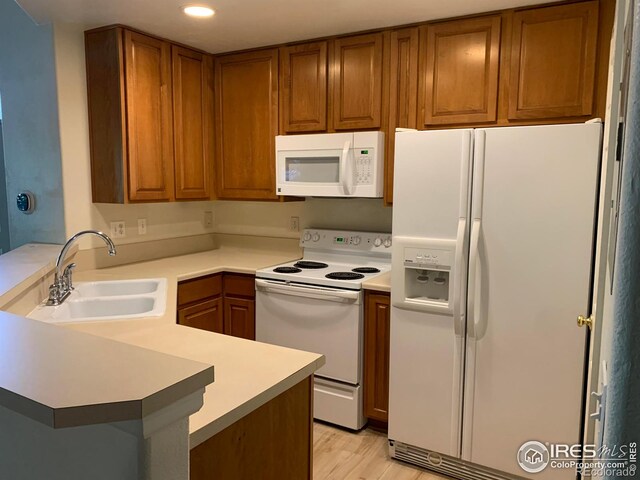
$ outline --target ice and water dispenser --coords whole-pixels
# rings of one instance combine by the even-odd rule
[[[402,237],[395,237],[392,272],[392,301],[394,306],[413,310],[428,311],[436,313],[445,313],[450,312],[454,294],[453,285],[454,281],[453,272],[455,263],[456,241],[450,240]]]

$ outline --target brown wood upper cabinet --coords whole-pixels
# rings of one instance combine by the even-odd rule
[[[419,97],[420,119],[422,125],[465,124],[491,122],[497,120],[497,104],[501,17],[496,15],[421,26],[422,51],[424,52],[420,78]]]
[[[383,56],[383,33],[370,34],[339,38],[334,41],[333,104],[333,127],[337,130],[352,130],[357,129],[380,128],[382,124],[382,84]]]
[[[212,181],[213,119],[213,64],[211,56],[179,46],[172,45],[174,127],[175,149],[175,197],[179,200],[207,199],[211,197]]]
[[[280,50],[280,71],[281,113],[283,126],[282,131],[288,133],[302,132],[325,131],[327,127],[327,41],[283,47]]]
[[[395,131],[396,127],[409,128],[416,128],[418,70],[419,38],[418,27],[391,31],[390,39],[390,63],[389,132],[386,143],[384,190],[384,199],[387,204],[391,204],[393,195],[393,177],[395,138]]]
[[[125,30],[124,35],[126,107],[127,111],[127,140],[129,201],[159,201],[173,199],[173,135],[171,105],[171,67],[170,44],[155,38]]]
[[[217,197],[227,199],[277,199],[275,188],[275,137],[278,132],[278,49],[268,49],[239,54],[219,56],[215,61],[215,131],[217,175]]]
[[[598,1],[591,1],[514,12],[509,75],[509,119],[541,119],[591,115],[594,110],[594,94],[598,25]]]
[[[210,197],[208,166],[210,151],[211,106],[206,104],[211,100],[210,61],[206,55],[185,48],[173,46],[168,41],[119,27],[112,27],[85,32],[85,38],[91,155],[93,202],[101,203],[160,202],[181,199],[202,199]]]

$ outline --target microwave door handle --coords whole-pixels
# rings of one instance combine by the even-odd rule
[[[347,140],[344,145],[341,160],[341,181],[343,189],[345,195],[349,195],[352,193],[353,181],[353,172],[351,166],[348,161],[351,150],[351,141]],[[347,170],[350,172],[347,175]]]

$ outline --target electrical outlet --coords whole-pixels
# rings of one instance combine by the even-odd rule
[[[289,230],[295,232],[299,232],[300,226],[299,216],[291,216],[290,219],[290,223]]]
[[[124,221],[118,221],[114,222],[111,222],[110,226],[111,228],[111,237],[114,238],[122,238],[126,236],[125,223]]]
[[[146,218],[141,218],[137,220],[138,228],[138,234],[141,235],[146,235],[147,233],[147,223]]]
[[[213,212],[211,211],[205,211],[203,221],[205,229],[206,228],[213,228],[214,219],[213,216]]]

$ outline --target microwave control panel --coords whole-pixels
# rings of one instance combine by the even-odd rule
[[[355,181],[357,185],[369,185],[373,184],[374,178],[373,159],[374,149],[357,149],[355,152],[355,177],[356,175]]]

